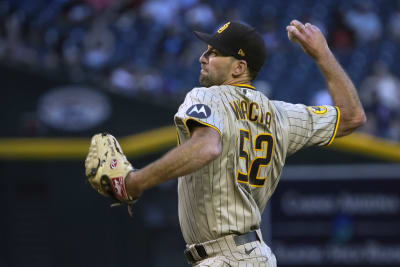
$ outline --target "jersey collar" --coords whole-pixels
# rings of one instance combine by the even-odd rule
[[[248,88],[253,90],[257,90],[256,89],[255,87],[248,84],[230,84],[233,86],[243,87]]]

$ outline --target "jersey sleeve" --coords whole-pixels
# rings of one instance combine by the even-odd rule
[[[184,101],[180,107],[175,115],[174,120],[177,127],[181,132],[185,132],[188,136],[190,135],[188,125],[187,126],[188,121],[192,120],[204,125],[214,128],[222,136],[224,129],[224,119],[222,106],[219,102],[218,96],[213,93],[207,88],[193,88],[186,96]]]
[[[333,141],[336,135],[340,118],[340,110],[338,107],[325,105],[326,106],[307,106],[300,104],[292,104],[279,101],[274,101],[277,108],[281,110],[282,113],[285,113],[287,119],[287,123],[286,127],[288,132],[288,153],[289,155],[294,153],[302,148],[308,147],[313,145],[322,146],[330,145]]]

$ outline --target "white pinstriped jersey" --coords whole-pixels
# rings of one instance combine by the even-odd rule
[[[338,108],[330,106],[309,107],[299,104],[292,104],[279,101],[272,101],[249,85],[224,85],[207,88],[195,88],[189,92],[175,116],[175,122],[181,144],[191,137],[186,121],[193,120],[216,129],[221,136],[222,144],[222,154],[212,162],[192,174],[178,178],[178,192],[179,198],[178,205],[181,229],[186,243],[190,245],[216,239],[229,234],[241,234],[260,228],[261,215],[269,199],[277,186],[286,157],[304,147],[315,145],[327,145],[333,141],[338,125],[340,113]]]

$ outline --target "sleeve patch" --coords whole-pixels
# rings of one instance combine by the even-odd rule
[[[192,105],[186,112],[186,116],[187,114],[188,116],[200,119],[204,119],[210,117],[211,113],[211,108],[204,104],[194,104],[196,105]]]
[[[328,111],[327,107],[323,106],[308,106],[307,109],[311,112],[315,114],[322,115],[328,112]]]

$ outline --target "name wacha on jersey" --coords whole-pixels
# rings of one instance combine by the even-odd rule
[[[240,101],[236,100],[229,103],[235,115],[238,120],[247,120],[253,122],[258,122],[258,123],[267,125],[269,127],[270,125],[272,116],[270,112],[263,112],[258,103],[254,102],[249,102],[244,100]]]

